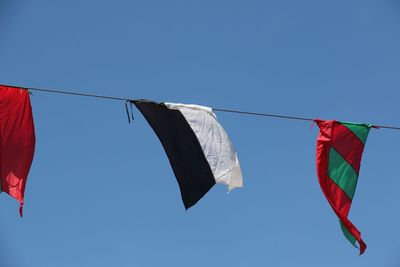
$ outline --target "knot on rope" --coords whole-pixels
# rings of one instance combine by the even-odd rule
[[[132,122],[130,121],[134,121],[133,111],[133,107],[132,107],[133,105],[131,100],[126,100],[125,102],[125,106],[127,114],[129,124]],[[129,112],[128,104],[128,102],[130,106],[130,110]]]

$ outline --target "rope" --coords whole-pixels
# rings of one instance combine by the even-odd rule
[[[77,92],[56,90],[52,89],[34,88],[32,87],[26,88],[18,86],[8,85],[0,85],[0,86],[15,87],[13,88],[35,91],[43,92],[60,94],[78,96],[95,98],[112,100],[121,101],[128,101],[132,103],[138,102],[139,100],[121,97],[102,95],[85,93]],[[215,111],[245,115],[258,116],[270,117],[282,119],[293,120],[310,121],[314,121],[314,119],[310,118],[294,116],[290,116],[275,114],[263,113],[247,111],[240,110],[236,110],[221,108],[211,108]],[[372,127],[379,128],[396,130],[400,130],[400,127],[395,126],[379,125],[375,125]]]

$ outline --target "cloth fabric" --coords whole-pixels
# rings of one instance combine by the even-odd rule
[[[242,186],[242,177],[239,162],[232,144],[226,133],[216,119],[210,108],[194,105],[189,105],[169,103],[157,103],[150,101],[143,100],[135,102],[136,107],[140,110],[158,137],[163,146],[171,165],[180,188],[183,203],[186,209],[190,208],[198,202],[212,187],[216,183],[221,183],[227,185],[229,190]]]
[[[35,145],[35,134],[33,118],[29,94],[28,90],[17,88],[4,86],[0,86],[0,171],[1,191],[7,193],[20,202],[20,214],[22,218],[22,210],[24,202],[24,195],[27,178],[33,160]]]
[[[346,238],[356,247],[356,241],[359,243],[360,255],[364,253],[366,245],[362,239],[360,231],[356,228],[348,218],[348,216],[354,195],[358,179],[362,155],[371,125],[340,122],[332,120],[326,121],[317,119],[315,121],[320,128],[320,132],[317,141],[317,157],[316,161],[318,178],[322,190],[329,203],[339,219],[341,228]]]

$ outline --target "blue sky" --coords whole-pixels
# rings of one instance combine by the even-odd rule
[[[358,186],[349,217],[361,231],[368,248],[362,257],[343,237],[337,219],[320,191],[315,170],[315,146],[318,128],[310,129],[310,123],[220,113],[216,114],[234,143],[242,166],[245,187],[228,194],[225,186],[217,185],[193,208],[185,212],[176,182],[166,156],[157,138],[137,110],[133,124],[128,124],[123,102],[65,96],[36,92],[32,98],[37,140],[35,157],[28,181],[23,220],[18,217],[18,203],[5,194],[0,194],[0,267],[129,266],[365,266],[399,267],[400,234],[398,157],[399,131],[371,130],[365,150]],[[399,126],[400,4],[397,0],[327,1],[322,0],[226,1],[122,1],[82,0],[58,1],[42,0],[30,1],[0,0],[0,83],[175,102],[192,103],[216,107]]]

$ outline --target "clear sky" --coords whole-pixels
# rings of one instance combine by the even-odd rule
[[[310,123],[222,113],[217,113],[220,122],[231,137],[242,165],[245,187],[228,194],[225,186],[217,185],[193,208],[185,212],[174,175],[160,143],[139,112],[134,109],[135,121],[129,125],[123,102],[38,93],[32,96],[37,139],[35,156],[27,186],[23,219],[19,218],[17,202],[5,194],[0,194],[0,267],[192,266],[308,266],[400,267],[400,220],[399,209],[400,197],[399,160],[400,130],[371,130],[364,154],[358,186],[349,217],[362,233],[368,248],[361,257],[342,235],[337,219],[320,190],[315,171],[315,145],[319,127],[310,128]],[[63,1],[41,0],[0,0],[0,83],[176,102],[200,104],[208,106],[378,124],[399,125],[400,71],[400,3],[396,0],[347,0],[331,1],[321,0],[225,1],[75,0]]]

